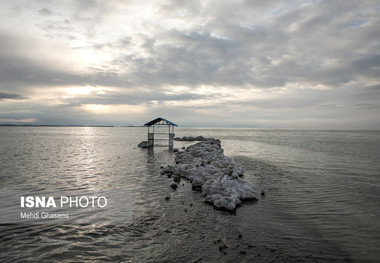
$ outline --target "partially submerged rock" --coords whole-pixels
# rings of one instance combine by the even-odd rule
[[[251,184],[240,178],[243,174],[243,169],[238,166],[238,164],[223,154],[220,140],[202,137],[202,141],[193,145],[189,146],[186,150],[176,153],[175,161],[175,165],[165,167],[163,170],[164,173],[173,174],[185,178],[191,182],[193,188],[201,190],[205,197],[205,201],[211,203],[218,208],[224,208],[229,210],[233,210],[240,204],[242,200],[249,199],[258,199],[258,195],[254,188]]]
[[[143,141],[137,145],[139,146],[137,147],[144,148],[149,148],[153,147],[153,144],[147,141]]]

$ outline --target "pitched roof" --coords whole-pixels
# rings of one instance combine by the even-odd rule
[[[160,118],[157,118],[151,121],[144,124],[144,126],[161,125],[167,125],[178,126],[178,125],[174,123],[163,118],[159,117]]]

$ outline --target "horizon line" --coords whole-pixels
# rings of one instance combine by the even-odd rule
[[[285,130],[320,130],[343,131],[380,131],[380,129],[372,128],[373,129],[365,128],[362,129],[358,128],[305,128],[283,127],[250,127],[238,126],[234,127],[220,126],[204,126],[184,125],[184,126],[180,125],[176,128],[212,128],[235,129],[262,129]],[[113,127],[138,128],[147,127],[143,125],[97,125],[75,124],[0,124],[0,127],[84,127],[99,127],[111,128]]]

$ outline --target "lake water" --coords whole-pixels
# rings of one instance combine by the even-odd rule
[[[102,261],[117,262],[251,262],[288,262],[293,261],[316,262],[377,262],[380,255],[380,131],[351,131],[183,128],[176,129],[176,136],[202,135],[221,139],[225,154],[235,160],[246,170],[244,179],[254,184],[258,191],[264,190],[266,194],[256,202],[246,202],[233,213],[216,210],[204,202],[200,193],[192,190],[189,182],[183,181],[175,192],[170,187],[172,180],[160,174],[160,167],[173,163],[175,154],[162,147],[149,150],[137,148],[137,144],[146,138],[146,128],[99,127],[0,127],[0,180],[2,219],[0,227],[0,262]],[[103,193],[114,204],[113,209],[102,213],[94,208],[72,214],[78,221],[61,222],[51,221],[38,224],[12,221],[11,212],[19,209],[20,195],[30,195],[40,193]],[[179,148],[192,144],[188,142],[175,142],[175,147]]]

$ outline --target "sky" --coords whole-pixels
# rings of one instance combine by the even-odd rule
[[[251,0],[159,0],[100,1],[0,0],[0,124],[75,125],[141,125],[157,117],[163,117],[182,126],[278,128],[360,129],[380,129],[380,2],[376,0],[305,0],[273,1]]]

